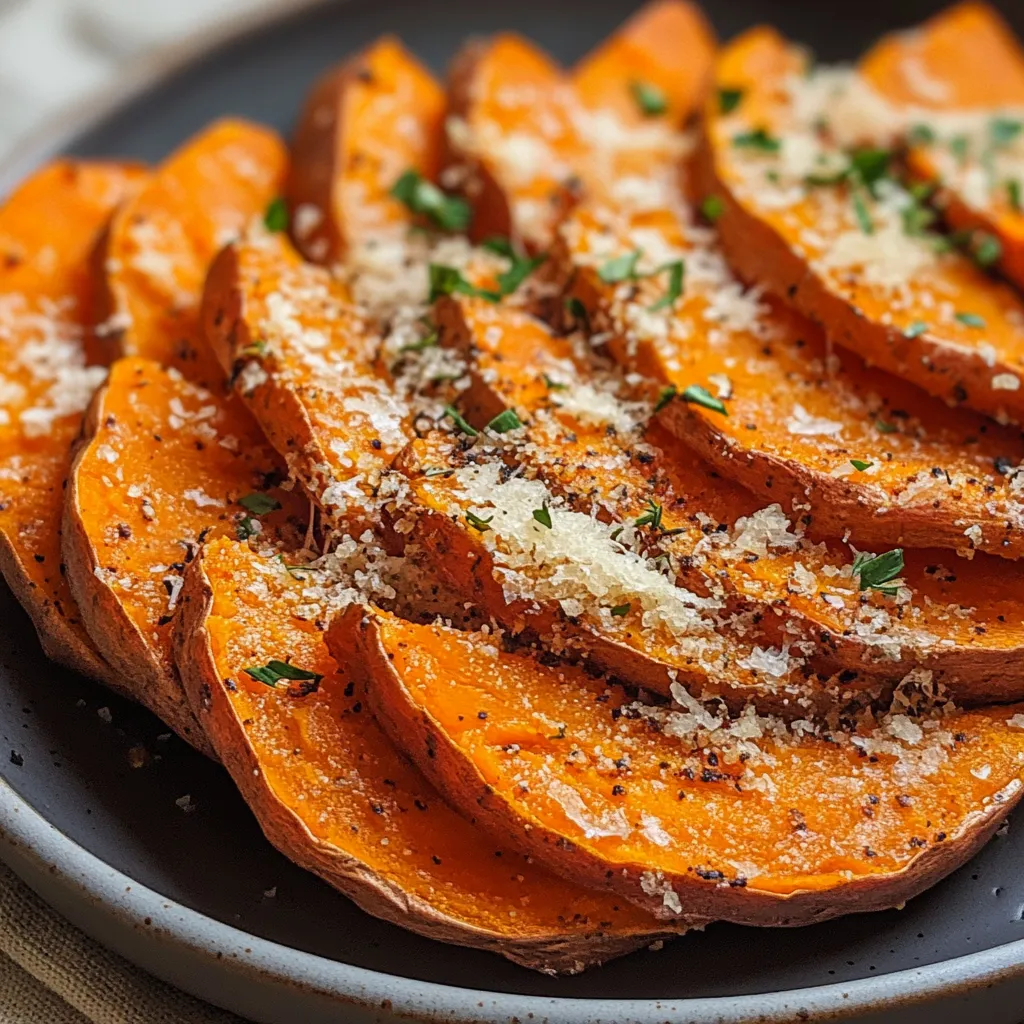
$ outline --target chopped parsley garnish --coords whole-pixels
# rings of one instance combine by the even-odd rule
[[[610,609],[610,615],[618,617],[622,617],[628,614],[631,608],[631,603],[626,603],[621,605],[615,606]]]
[[[968,138],[963,135],[957,135],[950,140],[949,145],[950,151],[958,161],[959,163],[963,163],[966,159],[968,154],[969,142]]]
[[[545,503],[541,508],[532,510],[532,516],[535,521],[548,529],[552,529],[552,521],[550,511]]]
[[[928,324],[924,321],[916,320],[907,326],[902,333],[905,338],[913,339],[918,337],[925,333],[929,328]]]
[[[681,399],[688,403],[695,404],[724,415],[728,415],[727,408],[720,399],[712,395],[702,385],[690,385],[681,392]]]
[[[700,205],[700,212],[709,222],[714,223],[720,218],[724,211],[725,205],[721,197],[716,195],[710,195],[705,198]]]
[[[642,250],[638,249],[628,254],[610,259],[597,269],[599,278],[606,283],[616,283],[637,278],[637,265],[642,255]]]
[[[862,196],[855,192],[852,196],[851,200],[855,216],[859,227],[863,234],[868,235],[874,235],[874,225]]]
[[[439,264],[429,264],[429,281],[430,287],[428,301],[433,303],[439,296],[446,295],[462,294],[472,297],[478,297],[491,302],[498,302],[502,296],[497,292],[479,288],[469,283],[457,268]]]
[[[921,123],[911,127],[907,135],[907,139],[910,145],[915,146],[932,145],[936,140],[936,134],[933,128],[927,124]]]
[[[1003,252],[1000,240],[993,235],[986,232],[972,232],[972,239],[970,244],[969,251],[974,260],[981,268],[986,269],[992,266],[1000,260]]]
[[[263,515],[282,507],[279,502],[266,494],[257,492],[253,492],[239,499],[239,503],[254,515]]]
[[[264,214],[264,225],[269,232],[278,233],[286,231],[289,224],[289,212],[286,200],[282,197],[277,197],[270,202]]]
[[[419,352],[437,346],[439,339],[439,330],[428,322],[424,323],[428,329],[428,333],[418,340],[403,346],[400,351],[405,352]]]
[[[1022,201],[1020,180],[1015,179],[1008,179],[1005,184],[1009,204],[1015,212],[1021,212],[1022,208]]]
[[[471,209],[468,203],[463,199],[446,195],[438,186],[426,179],[417,170],[409,169],[402,174],[391,188],[390,195],[407,207],[412,213],[426,216],[439,228],[450,231],[463,231],[468,227],[471,217]]]
[[[654,408],[654,413],[659,412],[674,399],[677,393],[677,389],[674,384],[663,387],[660,392],[657,402]]]
[[[925,234],[934,223],[936,219],[935,211],[916,199],[901,211],[901,217],[903,230],[906,235],[919,237]]]
[[[668,271],[668,285],[664,295],[648,307],[649,312],[655,312],[665,308],[671,308],[682,295],[685,264],[683,260],[677,260],[660,266],[654,273],[655,275]]]
[[[873,466],[873,462],[856,459],[851,459],[850,464],[858,471],[862,472],[872,467]]]
[[[323,677],[321,674],[306,670],[281,660],[272,659],[264,665],[248,667],[242,670],[253,679],[273,688],[279,688],[278,684],[283,680],[300,682],[308,685],[296,689],[297,695],[304,695],[315,691]]]
[[[1019,120],[1002,117],[996,117],[989,123],[989,133],[992,144],[998,147],[1008,145],[1014,141],[1024,129],[1024,124]]]
[[[259,338],[239,350],[239,356],[256,356],[260,357],[266,354],[268,344],[265,339]]]
[[[663,507],[652,499],[648,499],[646,506],[646,511],[633,521],[637,527],[650,526],[653,531],[660,530],[662,521]]]
[[[251,536],[256,536],[261,532],[258,522],[254,521],[252,517],[247,516],[236,522],[236,539],[240,541],[248,540]]]
[[[769,153],[778,153],[781,147],[781,141],[767,132],[762,126],[752,131],[738,134],[732,137],[732,144],[739,148],[751,149]]]
[[[723,115],[727,115],[733,112],[742,100],[744,93],[744,89],[734,88],[719,88],[717,92],[719,112]]]
[[[548,374],[544,373],[542,377],[546,387],[550,390],[562,391],[568,389],[568,385],[553,380]]]
[[[478,436],[479,432],[470,425],[453,406],[449,405],[443,411],[442,418],[450,418],[457,429],[469,436]]]
[[[958,311],[953,314],[955,319],[966,326],[978,329],[984,329],[986,326],[986,321],[980,315],[970,312]]]
[[[884,434],[893,433],[898,429],[896,425],[880,419],[875,421],[875,429]]]
[[[650,83],[639,80],[635,80],[630,83],[630,89],[634,99],[643,114],[648,117],[663,115],[668,109],[668,103],[664,92],[658,87]]]
[[[888,176],[889,168],[893,155],[890,150],[869,147],[856,150],[850,156],[849,175],[868,188],[873,190],[877,183]]]
[[[896,595],[900,585],[894,582],[904,569],[904,557],[902,549],[898,548],[876,556],[861,552],[855,558],[852,568],[852,574],[859,577],[860,590],[874,589],[890,596]]]
[[[545,262],[548,257],[546,253],[533,257],[523,257],[516,252],[509,239],[500,236],[487,239],[481,247],[512,261],[510,268],[497,276],[500,298],[514,293],[530,274]]]
[[[579,298],[575,296],[569,296],[564,300],[566,309],[574,319],[576,321],[581,324],[585,332],[589,335],[591,331],[589,316],[585,306]]]
[[[484,519],[476,515],[470,511],[466,511],[465,516],[467,521],[472,527],[481,532],[485,532],[490,529],[489,524],[494,518],[493,514],[489,517]]]
[[[506,409],[491,420],[487,425],[486,429],[498,434],[502,434],[519,428],[523,426],[521,421],[513,409]]]

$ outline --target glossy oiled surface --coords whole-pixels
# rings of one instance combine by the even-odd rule
[[[42,660],[28,622],[5,593],[0,598],[0,775],[69,837],[133,878],[184,905],[234,927],[345,963],[444,984],[555,997],[664,1000],[661,1011],[649,1004],[647,1020],[689,1019],[681,999],[720,996],[726,1014],[733,996],[864,979],[947,960],[1024,938],[1024,880],[1018,867],[1024,857],[1024,826],[1013,825],[958,874],[898,912],[846,919],[811,929],[770,933],[719,925],[654,953],[641,953],[579,977],[553,980],[519,969],[489,954],[441,946],[373,920],[269,848],[225,774],[176,740],[158,740],[165,730],[154,718]],[[394,31],[433,68],[440,69],[467,33],[512,27],[545,44],[563,59],[574,60],[618,23],[632,5],[611,0],[521,0],[514,5],[382,0],[312,10],[200,63],[72,143],[80,154],[160,158],[216,115],[231,113],[288,128],[315,75],[386,30]],[[840,6],[794,0],[769,6],[757,0],[719,0],[709,14],[723,37],[769,17],[788,34],[812,43],[823,58],[852,57],[886,29],[916,21],[937,9],[938,3],[879,0]],[[620,1021],[637,1015],[604,1006],[592,1017]],[[919,1020],[963,1020],[962,1006],[955,1017],[925,1010]],[[1024,11],[1004,4],[1021,31]],[[547,999],[536,1010],[560,1018]],[[188,813],[174,802],[188,793]],[[919,992],[931,983],[926,975],[913,987]],[[0,191],[14,183],[0,174]],[[110,708],[109,725],[96,711]]]

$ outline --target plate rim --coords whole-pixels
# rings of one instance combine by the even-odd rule
[[[0,859],[34,891],[86,933],[150,973],[202,999],[261,1020],[268,988],[280,999],[299,992],[318,998],[322,1014],[347,1006],[404,1018],[503,1024],[514,1018],[549,1019],[554,1011],[562,1024],[591,1024],[595,1013],[621,1024],[657,1024],[682,1011],[693,1024],[785,1024],[797,1014],[806,1021],[832,1019],[967,994],[1024,976],[1024,938],[931,964],[848,982],[756,994],[676,1000],[549,997],[469,989],[399,976],[337,961],[256,936],[179,903],[123,874],[66,835],[0,777]],[[97,125],[214,53],[320,8],[347,5],[351,0],[270,0],[254,11],[220,18],[211,25],[137,57],[105,85],[49,115],[41,126],[18,141],[16,151],[0,163],[0,201],[33,170]],[[227,1006],[217,995],[216,980],[240,971],[255,988],[237,987],[249,1007]],[[192,968],[184,976],[168,964],[167,945],[184,954]]]

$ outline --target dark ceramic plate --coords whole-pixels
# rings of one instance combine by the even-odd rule
[[[856,1015],[875,1021],[963,1021],[967,1012],[985,1012],[991,1022],[1020,1022],[1024,1008],[1024,828],[1013,825],[961,871],[899,912],[856,917],[796,931],[759,931],[723,925],[678,941],[659,953],[642,952],[576,978],[554,980],[518,968],[495,956],[430,942],[365,916],[346,900],[281,857],[267,844],[224,773],[172,737],[149,714],[44,661],[27,620],[5,590],[0,593],[0,836],[0,856],[78,925],[149,970],[197,994],[258,1020],[270,1022],[366,1021],[410,1016],[449,1021],[786,1021]],[[158,159],[211,118],[231,112],[288,129],[306,88],[317,73],[384,31],[394,31],[439,71],[467,33],[515,27],[568,61],[576,59],[630,12],[630,0],[518,0],[514,3],[408,0],[322,4],[304,0],[286,16],[239,24],[134,69],[110,96],[79,110],[0,172],[0,195],[52,151]],[[867,0],[841,5],[804,0],[709,0],[710,14],[723,37],[768,17],[830,59],[853,57],[881,31],[917,21],[938,6],[930,0]],[[1006,0],[1009,16],[1024,29],[1024,9]],[[175,802],[188,793],[194,810],[187,813]]]

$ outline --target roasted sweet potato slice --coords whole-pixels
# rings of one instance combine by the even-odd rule
[[[262,215],[283,187],[287,156],[283,144],[271,130],[242,121],[222,120],[199,133],[166,160],[147,186],[120,208],[111,223],[99,257],[105,294],[101,329],[114,356],[142,356],[176,368],[197,383],[210,388],[219,386],[223,377],[202,341],[198,328],[199,301],[209,263],[224,244],[239,235],[253,217]]]
[[[447,177],[465,179],[464,189],[473,202],[472,238],[479,241],[492,236],[512,237],[537,250],[545,248],[557,219],[571,198],[570,193],[582,156],[581,142],[571,116],[572,94],[567,75],[544,53],[520,36],[509,33],[471,42],[459,53],[450,71],[446,132],[449,151]]]
[[[332,658],[321,631],[303,609],[310,601],[306,586],[278,563],[262,561],[245,546],[217,540],[208,544],[188,570],[178,640],[178,663],[204,729],[268,837],[286,856],[339,889],[368,912],[434,939],[493,950],[522,965],[550,972],[576,972],[665,936],[669,930],[629,904],[560,880],[512,849],[495,843],[470,820],[458,816],[392,746],[365,705],[363,668],[350,647]],[[309,676],[280,688],[253,679],[251,670],[284,658]]]
[[[1019,176],[1021,109],[1024,104],[1024,50],[997,12],[987,4],[970,2],[951,7],[913,31],[890,35],[873,47],[860,64],[861,74],[880,94],[901,109],[912,144],[906,158],[911,172],[922,180],[942,184],[937,203],[954,229],[982,232],[999,240],[999,247],[989,246],[989,259],[1019,286],[1024,284],[1024,222],[1020,197],[1023,184]],[[974,246],[986,243],[979,235]]]
[[[382,473],[411,437],[410,411],[375,356],[381,340],[348,302],[346,292],[325,270],[303,263],[282,237],[226,246],[211,268],[204,299],[203,320],[208,339],[224,366],[229,369],[235,386],[288,466],[333,523],[343,523],[355,536],[373,518],[372,503]]]
[[[292,234],[300,251],[314,262],[332,264],[342,259],[351,247],[403,235],[411,222],[410,210],[389,193],[404,173],[414,171],[431,182],[440,170],[445,97],[442,89],[429,72],[392,37],[386,36],[317,81],[307,98],[292,144],[292,160],[287,192],[292,212]]]
[[[589,205],[578,207],[561,227],[553,259],[594,330],[607,333],[611,350],[625,365],[673,388],[677,396],[660,413],[667,428],[718,470],[799,517],[816,537],[847,537],[860,547],[946,547],[966,552],[979,549],[1013,559],[1024,553],[1018,470],[1024,454],[1020,433],[962,409],[954,413],[919,390],[884,372],[867,368],[856,353],[829,351],[816,327],[754,291],[745,291],[730,273],[714,240],[703,228],[685,228],[672,212],[623,213]],[[651,270],[681,264],[686,268],[684,287],[671,305],[652,312],[652,306],[671,296],[665,270],[650,278]],[[610,268],[639,254],[630,280],[607,280]]]
[[[69,449],[92,393],[104,378],[89,328],[93,319],[89,255],[116,204],[142,184],[145,171],[132,165],[58,161],[35,173],[0,206],[0,406],[0,565],[5,579],[31,617],[46,655],[67,666],[119,688],[123,686],[89,641],[64,577],[60,549],[60,526],[64,482],[70,463]]]
[[[184,570],[205,538],[221,535],[252,537],[252,542],[265,549],[284,539],[289,548],[300,547],[309,505],[303,498],[274,486],[285,474],[243,406],[219,402],[210,393],[149,360],[128,358],[117,361],[90,407],[68,483],[64,523],[64,552],[68,580],[91,638],[136,697],[196,747],[210,752],[186,702],[171,657],[171,621],[179,602]]]
[[[708,103],[704,138],[695,165],[699,192],[721,206],[716,222],[727,256],[741,277],[770,291],[822,324],[829,338],[952,404],[965,405],[1002,419],[1019,420],[1024,412],[1020,375],[1024,370],[1024,304],[1010,288],[995,281],[928,227],[929,211],[888,173],[886,152],[858,147],[877,136],[879,126],[866,116],[872,109],[853,78],[839,79],[827,68],[805,74],[805,55],[769,29],[754,29],[725,48],[716,66],[717,95]],[[721,96],[739,96],[735,103],[722,104]]]
[[[927,677],[903,681],[890,711],[864,715],[848,729],[783,723],[749,714],[731,720],[675,688],[681,707],[635,704],[620,688],[572,667],[542,665],[528,657],[502,652],[487,638],[435,626],[419,626],[382,613],[361,613],[357,608],[331,623],[327,643],[337,658],[356,644],[370,681],[365,694],[388,733],[455,806],[568,877],[609,888],[667,918],[694,914],[748,924],[798,925],[850,913],[898,906],[962,864],[989,838],[1023,793],[1024,721],[1020,704],[967,712],[929,703]]]
[[[765,668],[788,661],[790,649],[826,675],[842,670],[848,687],[855,683],[850,671],[893,676],[921,667],[937,672],[955,700],[975,703],[1024,697],[1024,675],[1017,656],[1024,648],[1023,618],[1014,565],[984,556],[943,569],[949,555],[931,550],[904,553],[901,588],[862,589],[853,568],[854,552],[835,542],[816,543],[794,530],[777,504],[767,506],[684,450],[657,419],[649,422],[650,403],[630,401],[627,382],[594,359],[588,340],[558,338],[526,312],[466,298],[440,300],[435,311],[442,341],[464,350],[473,385],[460,397],[460,408],[471,425],[480,430],[510,408],[526,426],[529,443],[504,453],[505,460],[525,464],[560,495],[574,495],[575,509],[625,524],[659,510],[647,554],[668,559],[685,587],[720,598],[727,609],[755,616]]]

